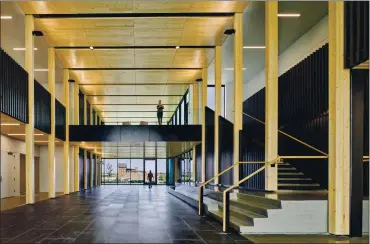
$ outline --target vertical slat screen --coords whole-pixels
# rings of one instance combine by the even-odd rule
[[[233,123],[232,123],[221,116],[219,116],[219,172],[221,172],[232,165],[234,160],[233,155]],[[233,184],[233,171],[232,169],[220,176],[220,184],[223,185],[228,186]]]
[[[198,182],[202,182],[202,152],[202,148],[201,144],[198,144],[196,147],[196,181]]]
[[[207,106],[205,110],[206,128],[205,138],[206,162],[206,166],[205,164],[206,172],[206,180],[208,180],[214,176],[214,138],[214,125],[215,127],[214,118],[214,111],[208,107]]]
[[[278,100],[279,120],[278,125],[279,129],[312,145],[326,153],[328,150],[328,43],[279,77],[279,93]],[[243,161],[264,161],[265,140],[264,125],[244,115],[243,117],[242,150]],[[289,162],[306,175],[316,181],[325,189],[328,183],[328,167],[327,160],[289,160]],[[244,112],[262,121],[265,121],[265,87],[244,102],[243,107]],[[279,142],[278,155],[319,155],[318,153],[283,135],[279,134],[278,138]],[[264,189],[264,173],[263,171],[244,184],[243,186],[250,189]],[[243,178],[262,166],[257,164],[242,165],[241,176]]]
[[[55,130],[56,138],[58,138],[62,140],[65,140],[66,134],[65,135],[66,129],[65,131],[66,121],[66,117],[65,116],[66,110],[63,104],[61,103],[56,99],[55,100],[55,126],[56,126]]]
[[[50,134],[51,130],[51,97],[49,92],[39,83],[35,80],[34,83],[34,110],[35,128],[40,130],[46,133]]]
[[[18,120],[24,123],[28,123],[28,73],[14,60],[2,49],[0,49],[0,95],[1,99],[0,106],[0,111],[5,114]]]
[[[84,152],[81,148],[79,151],[79,189],[82,190],[84,189]]]
[[[369,60],[369,1],[345,1],[344,3],[345,23],[344,27],[345,37],[344,49],[345,51],[345,68],[351,68]]]
[[[344,24],[345,42],[344,40],[345,60],[345,68],[352,68],[368,60],[369,60],[369,1],[344,1],[344,13],[345,19]]]

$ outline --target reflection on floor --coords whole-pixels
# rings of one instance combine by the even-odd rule
[[[199,217],[196,210],[180,200],[168,194],[166,186],[155,186],[150,190],[145,186],[101,186],[90,191],[81,193],[60,196],[60,197],[39,202],[33,205],[26,205],[2,212],[0,222],[0,243],[38,242],[45,243],[169,243],[209,243],[213,242],[224,243],[251,243],[236,233],[226,235],[220,234],[221,227],[219,223],[207,218]]]
[[[17,196],[0,199],[0,210],[3,211],[17,207],[18,207],[27,203],[26,202],[25,195],[20,195],[22,196]],[[48,193],[46,192],[43,192],[35,194],[35,200],[36,202],[48,199]],[[57,196],[63,195],[65,193],[61,192],[57,192],[56,195]]]
[[[365,236],[361,238],[336,237],[331,236],[327,235],[245,235],[253,243],[369,243],[369,236]]]

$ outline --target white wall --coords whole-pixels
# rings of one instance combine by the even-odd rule
[[[5,177],[2,184],[9,184],[9,180],[15,179],[15,181],[13,180],[11,186],[7,185],[7,189],[10,186],[13,190],[12,194],[1,194],[1,197],[10,196],[18,196],[20,193],[20,154],[26,154],[26,146],[24,141],[20,141],[3,135],[1,135],[1,172],[6,172],[9,174],[7,178]],[[40,153],[40,149],[37,145],[34,148],[34,156],[39,158]],[[14,154],[12,155],[8,155],[9,152]]]
[[[56,145],[55,150],[55,191],[58,192],[62,192],[64,191],[63,186],[64,188],[64,164],[63,157],[64,155],[63,146],[59,145]],[[41,146],[40,149],[40,192],[47,192],[49,191],[48,174],[49,176],[48,167],[48,147],[46,146]]]

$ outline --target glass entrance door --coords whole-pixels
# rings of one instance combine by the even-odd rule
[[[157,183],[156,180],[156,160],[154,159],[145,159],[144,162],[144,180],[145,184],[147,184],[149,183],[148,176],[149,172],[151,171],[153,175],[152,184],[156,184]]]

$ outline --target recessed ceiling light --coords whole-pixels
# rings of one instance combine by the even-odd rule
[[[1,19],[12,19],[12,16],[1,16]]]
[[[179,49],[180,47],[181,46],[176,46],[176,49]]]
[[[25,48],[13,48],[14,51],[25,51]],[[38,48],[34,48],[35,51],[39,49]]]
[[[300,14],[298,13],[282,13],[278,14],[278,17],[300,17]]]
[[[46,72],[49,70],[47,69],[34,69],[35,72]]]
[[[2,123],[1,126],[18,126],[21,124],[19,123]]]
[[[93,50],[95,48],[91,46],[90,45],[90,50]]]
[[[235,69],[233,68],[225,68],[226,71],[233,71]],[[243,71],[247,69],[248,68],[242,68]]]
[[[265,49],[265,46],[243,46],[243,49]]]

